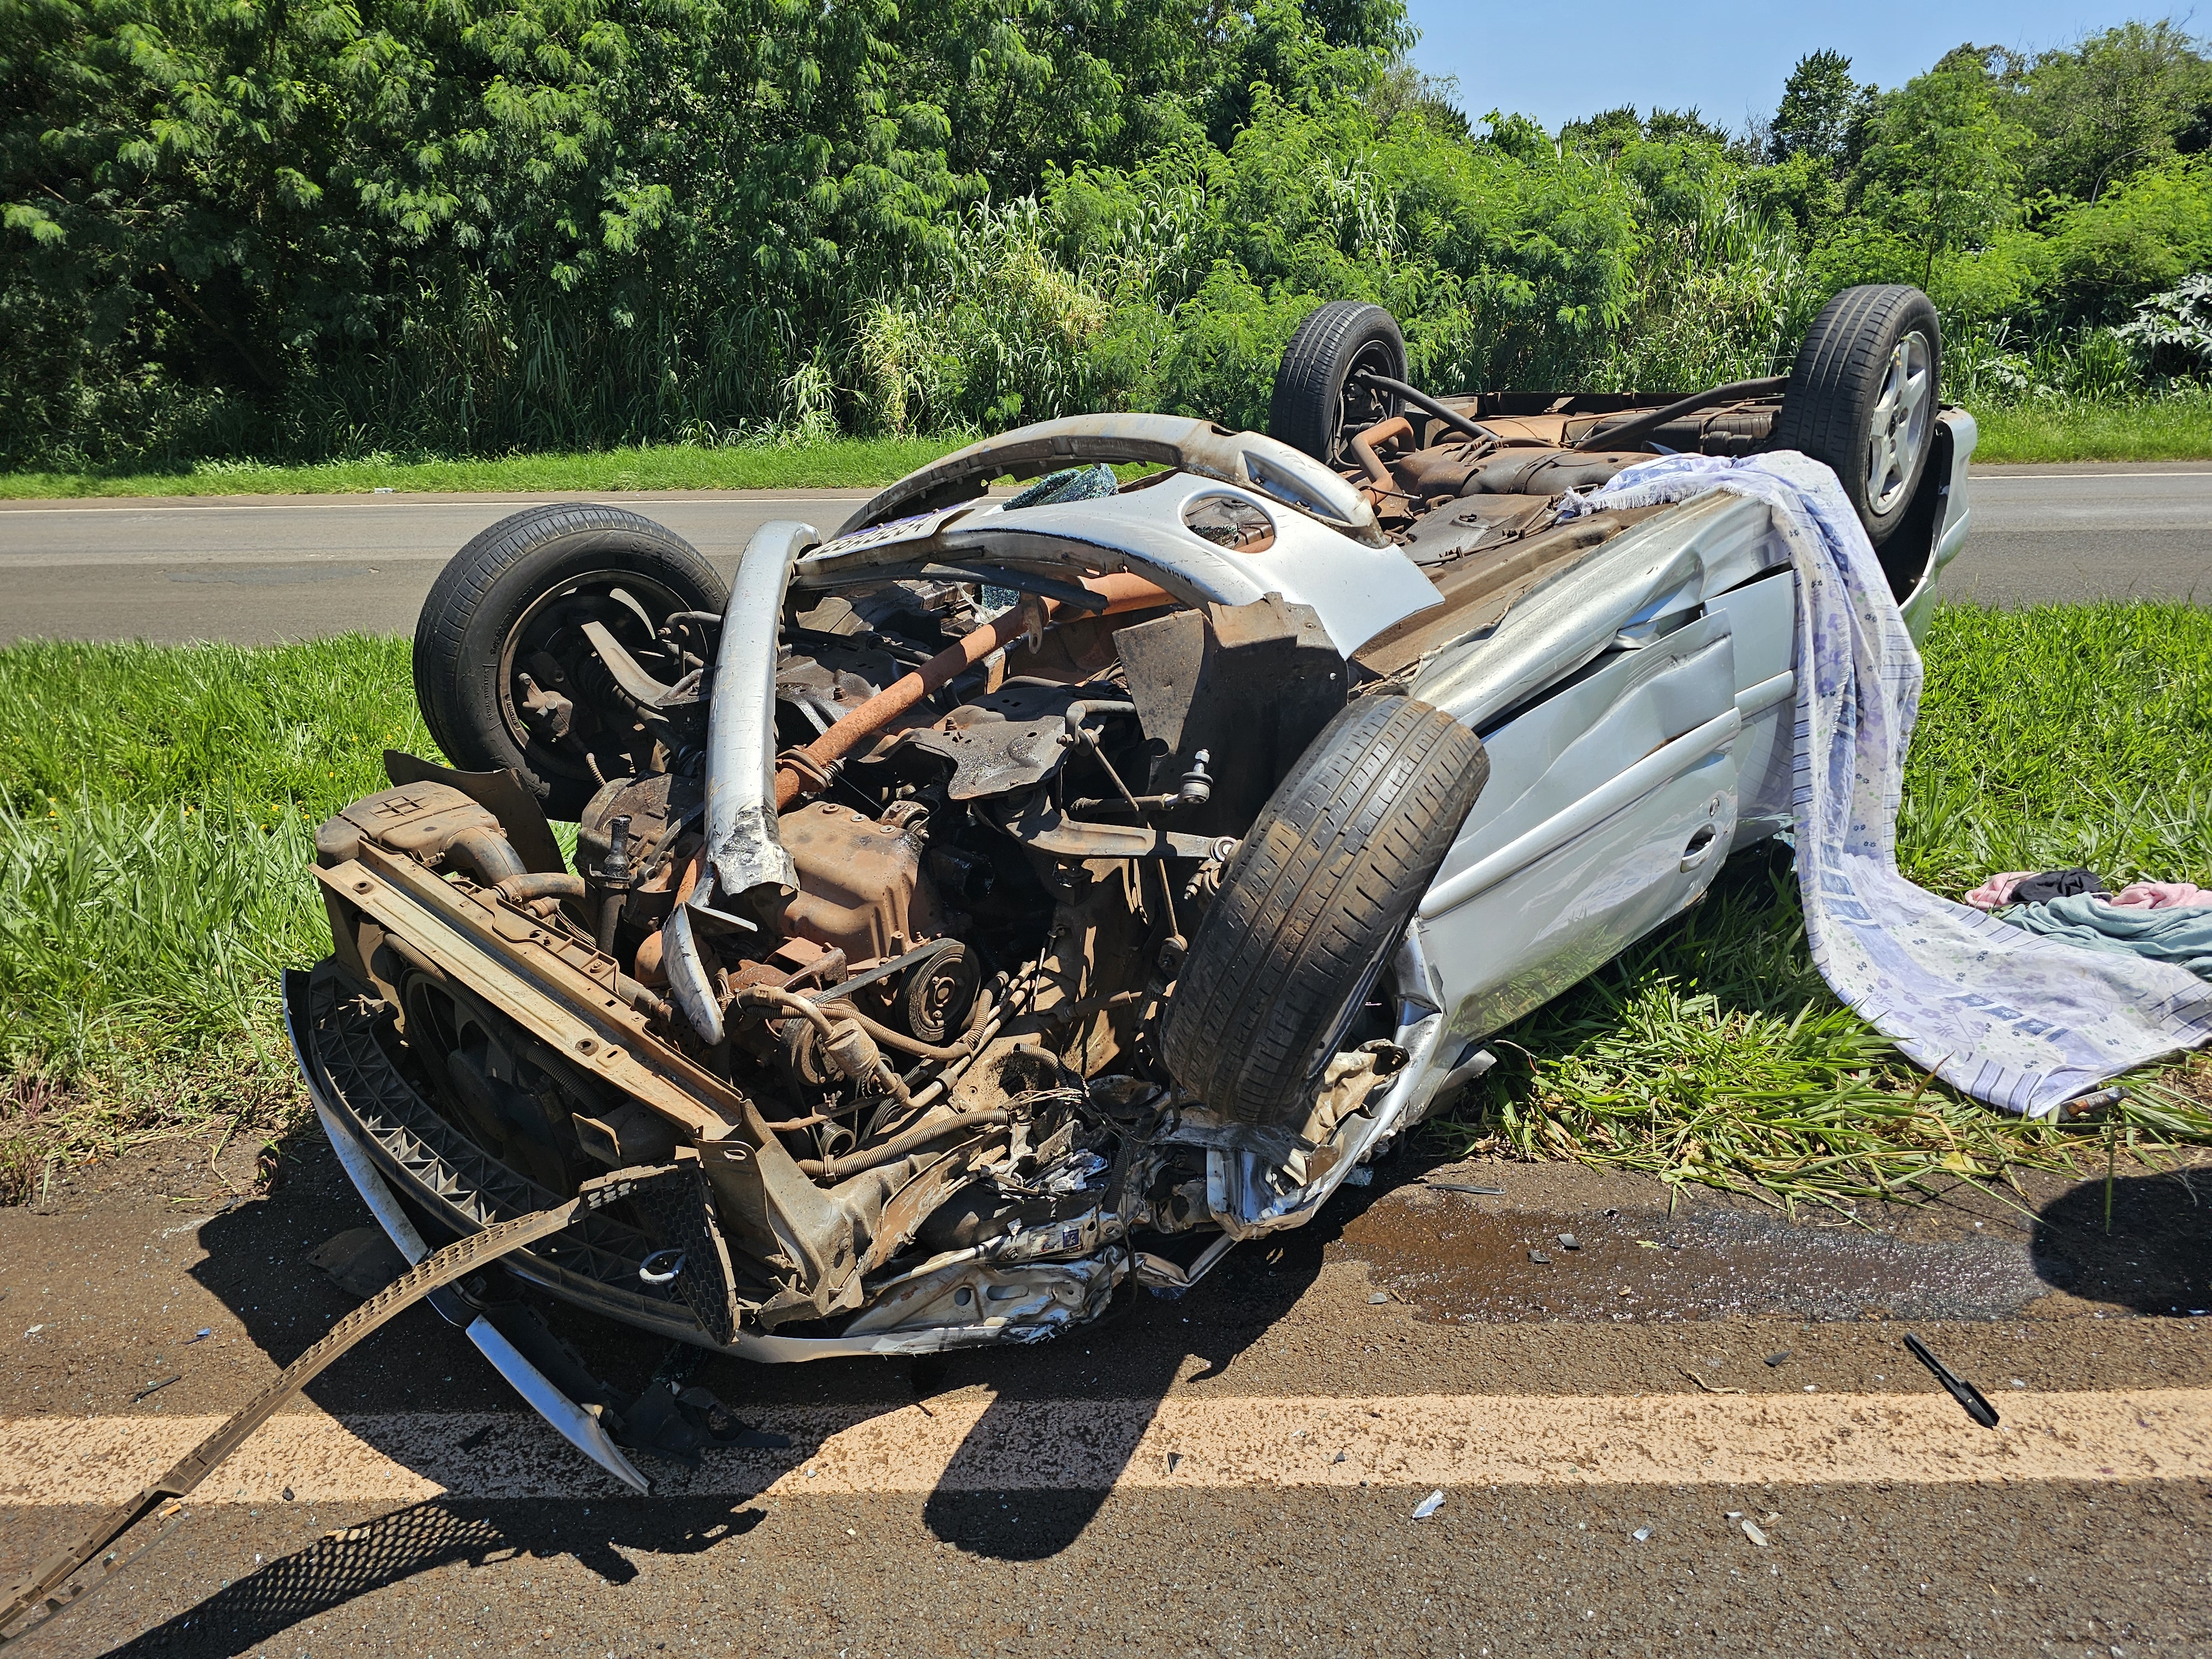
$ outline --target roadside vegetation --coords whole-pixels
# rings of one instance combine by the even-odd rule
[[[423,463],[682,445],[788,487],[830,437],[941,440],[1079,410],[1154,408],[1260,424],[1279,348],[1313,306],[1335,296],[1380,301],[1405,320],[1415,377],[1439,386],[1686,388],[1778,369],[1825,298],[1855,282],[1919,283],[1944,313],[1952,390],[1990,418],[1992,457],[2196,453],[2212,350],[2212,60],[2181,26],[2133,22],[2034,56],[1965,46],[1897,88],[1866,86],[1832,51],[1802,61],[1771,118],[1725,131],[1693,111],[1612,109],[1549,131],[1510,111],[1475,117],[1405,60],[1412,38],[1399,0],[1229,0],[1197,15],[1182,0],[799,8],[738,0],[519,0],[508,6],[234,7],[198,0],[51,0],[12,10],[0,82],[0,470],[70,482],[145,473],[222,480],[209,463]]]
[[[267,649],[27,644],[0,653],[0,1200],[33,1194],[52,1168],[168,1136],[279,1134],[301,1105],[276,1012],[277,976],[326,952],[328,925],[309,876],[313,826],[341,804],[382,786],[386,747],[425,751],[404,640],[352,638]],[[2002,1178],[2022,1168],[2102,1169],[2108,1140],[2154,1160],[2160,1147],[2212,1139],[2203,1072],[2166,1068],[2137,1076],[2118,1111],[2088,1127],[2027,1127],[1929,1085],[1835,1000],[1810,964],[1787,863],[1759,852],[1736,860],[1706,902],[1492,1043],[1502,1063],[1429,1133],[1441,1148],[1579,1158],[1796,1200],[1910,1194],[1917,1181]],[[1928,688],[1899,824],[1906,872],[1941,891],[1960,892],[1990,870],[2085,863],[2112,878],[2206,874],[2212,840],[2212,611],[2134,602],[2005,613],[1959,606],[1939,611],[1929,641]]]
[[[958,438],[836,438],[797,442],[763,441],[714,447],[670,443],[571,453],[404,461],[379,452],[341,461],[295,465],[212,459],[179,471],[74,473],[0,473],[0,499],[71,497],[365,493],[382,489],[406,492],[522,492],[876,488],[896,480],[957,447]]]
[[[741,446],[657,445],[590,452],[410,462],[378,453],[343,461],[296,465],[204,460],[178,471],[0,472],[0,499],[414,492],[528,492],[878,488],[932,461],[968,441],[963,433],[927,438],[836,438],[808,442],[762,441]],[[2173,461],[2212,458],[2212,393],[2121,402],[1984,405],[1975,410],[1980,428],[1977,464]]]

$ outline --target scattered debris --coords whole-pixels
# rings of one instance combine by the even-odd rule
[[[1340,1449],[1331,1461],[1332,1465],[1341,1464],[1348,1461],[1348,1454],[1343,1450]]]
[[[1700,1389],[1708,1394],[1743,1395],[1747,1391],[1740,1388],[1729,1387],[1717,1387],[1709,1384],[1697,1372],[1677,1367],[1680,1374],[1695,1383]]]
[[[1652,1528],[1647,1526],[1638,1528],[1630,1534],[1635,1541],[1641,1542],[1648,1540],[1652,1534]]]
[[[1768,1547],[1768,1539],[1760,1528],[1747,1516],[1739,1520],[1741,1529],[1753,1544],[1762,1548]]]
[[[179,1374],[173,1374],[150,1384],[130,1396],[131,1403],[137,1403],[174,1382],[182,1379]]]
[[[1778,1368],[1792,1357],[1792,1350],[1785,1348],[1765,1356],[1765,1364],[1771,1368]]]
[[[2010,1386],[2016,1389],[2024,1389],[2027,1386],[2023,1379],[2013,1378],[2010,1382]]]
[[[1578,1250],[1581,1247],[1577,1237],[1571,1233],[1562,1233],[1556,1236],[1557,1241],[1563,1249],[1571,1251]]]
[[[1436,1489],[1413,1510],[1413,1518],[1418,1520],[1425,1519],[1434,1515],[1441,1507],[1444,1500],[1444,1495],[1441,1489]]]
[[[1504,1189],[1452,1181],[1428,1181],[1421,1183],[1433,1190],[1473,1195],[1504,1196]]]
[[[1368,1300],[1369,1305],[1380,1305],[1388,1304],[1391,1299],[1387,1291],[1378,1291],[1370,1294]]]
[[[190,1346],[211,1336],[211,1328],[202,1328],[192,1336],[185,1340],[184,1346]]]
[[[1528,1260],[1533,1263],[1540,1265],[1551,1265],[1552,1258],[1541,1251],[1531,1249],[1528,1253]]]
[[[283,1501],[289,1502],[295,1501],[295,1494],[294,1490],[291,1486],[288,1486],[282,1490],[282,1498]]]
[[[1667,1247],[1659,1242],[1645,1239],[1638,1239],[1637,1243],[1643,1248],[1656,1249],[1662,1249]]]
[[[492,1432],[492,1425],[487,1424],[482,1425],[458,1443],[456,1449],[464,1452],[474,1452],[488,1441]]]
[[[1973,1385],[1955,1375],[1914,1334],[1907,1332],[1904,1338],[1905,1346],[1936,1377],[1974,1421],[1985,1428],[1995,1429],[1999,1424],[1999,1415]]]
[[[1167,1455],[1168,1472],[1172,1474],[1183,1459],[1183,1454],[1170,1451]]]

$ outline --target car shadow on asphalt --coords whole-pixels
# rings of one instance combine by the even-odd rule
[[[1407,1154],[1389,1160],[1369,1186],[1343,1188],[1304,1228],[1238,1247],[1201,1284],[1176,1301],[1126,1288],[1107,1318],[1051,1342],[908,1360],[854,1359],[766,1368],[725,1358],[710,1361],[692,1379],[714,1389],[740,1415],[763,1404],[830,1399],[886,1411],[978,1382],[994,1395],[926,1504],[926,1522],[941,1540],[983,1558],[1036,1561],[1067,1547],[1097,1515],[1171,1388],[1217,1380],[1301,1299],[1321,1269],[1327,1248],[1370,1204],[1418,1176],[1431,1159]],[[246,1338],[277,1364],[288,1364],[356,1303],[305,1259],[326,1237],[370,1220],[312,1121],[290,1134],[280,1149],[284,1177],[267,1198],[214,1218],[199,1230],[205,1259],[188,1271],[241,1321]],[[325,1411],[348,1414],[368,1443],[410,1468],[414,1447],[380,1443],[373,1413],[514,1409],[520,1405],[465,1337],[426,1307],[413,1309],[307,1386],[304,1396]],[[1050,1469],[1007,1492],[994,1489],[969,1473],[982,1464],[1003,1469],[1007,1443],[1034,1431],[1038,1406],[1080,1414],[1090,1399],[1114,1402],[1084,1436],[1094,1449],[1083,1489],[1056,1488]],[[378,1550],[406,1576],[489,1545],[482,1518],[499,1507],[440,1502],[396,1512],[410,1518]],[[555,1306],[548,1318],[595,1373],[624,1395],[642,1386],[667,1347],[602,1320]],[[351,1580],[331,1565],[338,1556],[307,1551],[298,1571],[320,1597],[391,1578]],[[563,1530],[559,1548],[617,1583],[631,1574],[619,1553]],[[708,1513],[681,1496],[602,1509],[693,1516]],[[666,1528],[669,1548],[691,1548],[693,1519]],[[663,1529],[640,1526],[635,1547],[653,1550]],[[293,1604],[274,1590],[255,1592],[272,1608]],[[233,1598],[264,1572],[221,1593]]]
[[[914,1388],[921,1398],[965,1382],[986,1382],[996,1391],[924,1505],[924,1522],[939,1539],[978,1557],[1010,1561],[1037,1561],[1065,1551],[1091,1525],[1120,1479],[1139,1455],[1164,1459],[1166,1452],[1143,1443],[1162,1402],[1178,1383],[1199,1389],[1223,1377],[1244,1351],[1275,1327],[1314,1284],[1330,1243],[1393,1182],[1380,1178],[1369,1187],[1342,1188],[1305,1227],[1239,1246],[1194,1290],[1176,1301],[1128,1292],[1107,1319],[1049,1345],[998,1356],[969,1355],[916,1363]],[[1005,1470],[1010,1451],[1038,1434],[1038,1407],[1070,1419],[1085,1454],[1079,1485],[1054,1486],[1051,1469],[1039,1469],[1034,1480],[995,1486],[981,1476]],[[1411,1180],[1419,1166],[1411,1158],[1392,1164],[1391,1174]]]
[[[673,1497],[647,1504],[618,1503],[598,1506],[610,1519],[597,1526],[580,1519],[575,1504],[530,1502],[465,1503],[444,1498],[416,1504],[357,1525],[336,1529],[305,1548],[271,1562],[113,1650],[114,1655],[231,1656],[245,1653],[306,1621],[341,1608],[357,1597],[447,1565],[488,1566],[520,1559],[573,1558],[615,1585],[628,1583],[639,1573],[623,1551],[671,1555],[698,1554],[759,1524],[765,1514],[735,1499]]]
[[[2212,1171],[2179,1170],[2172,1174],[2091,1180],[2072,1187],[2039,1212],[2029,1245],[2034,1270],[2044,1282],[2079,1299],[2124,1306],[2143,1316],[2196,1316],[2212,1313]]]

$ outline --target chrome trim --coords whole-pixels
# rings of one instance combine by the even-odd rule
[[[736,902],[760,886],[796,890],[798,873],[777,833],[775,802],[775,681],[780,653],[779,636],[785,592],[800,550],[819,539],[812,526],[793,520],[775,520],[762,526],[751,537],[734,576],[720,638],[709,714],[706,765],[705,837],[708,854],[725,897]]]
[[[450,1286],[432,1292],[428,1299],[444,1319],[459,1326],[493,1366],[561,1436],[635,1492],[648,1495],[651,1483],[612,1443],[599,1423],[570,1400],[510,1343],[483,1315],[472,1315]],[[335,1155],[374,1219],[410,1264],[419,1262],[432,1251],[374,1164],[323,1097],[287,1000],[286,1024],[307,1092]]]

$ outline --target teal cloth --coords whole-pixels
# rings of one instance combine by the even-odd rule
[[[2000,920],[2030,932],[2097,951],[2130,954],[2177,965],[2204,979],[2212,980],[2212,904],[2157,908],[2114,906],[2087,894],[2019,906],[1999,913]]]

